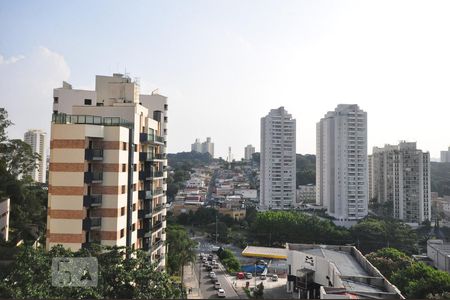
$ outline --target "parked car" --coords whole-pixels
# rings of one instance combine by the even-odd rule
[[[242,272],[238,272],[236,276],[238,280],[239,279],[244,279],[245,277],[244,273]]]
[[[253,274],[248,272],[246,273],[245,274],[245,278],[250,279],[254,276],[251,275]]]
[[[216,276],[215,272],[213,271],[212,270],[209,274],[210,277]]]
[[[260,278],[262,280],[266,280],[266,275],[261,275]]]
[[[221,288],[221,284],[218,282],[216,282],[214,286],[215,289],[220,289]]]
[[[213,275],[215,276],[211,277],[211,282],[214,284],[216,284],[216,282],[219,282],[219,278],[218,280],[217,275]]]
[[[214,263],[216,264],[212,264],[214,265],[212,266],[214,269],[218,269],[219,268],[219,264],[218,263]]]
[[[221,298],[225,298],[226,297],[224,289],[220,288],[219,287],[217,294],[217,296]]]
[[[278,281],[278,276],[279,275],[276,274],[272,275],[272,281]]]
[[[213,269],[211,265],[208,265],[204,268],[206,268],[206,271],[212,271],[212,269]]]

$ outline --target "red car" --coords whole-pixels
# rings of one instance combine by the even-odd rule
[[[238,272],[236,276],[238,280],[239,279],[244,279],[245,277],[245,276],[244,272]]]

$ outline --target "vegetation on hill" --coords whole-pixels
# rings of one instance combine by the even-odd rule
[[[431,191],[436,192],[440,195],[438,196],[450,195],[450,163],[431,162]]]
[[[169,153],[167,156],[169,166],[175,169],[183,168],[191,169],[195,167],[204,166],[210,164],[213,160],[212,156],[208,153],[201,153],[192,151],[190,152],[181,152],[173,154]]]

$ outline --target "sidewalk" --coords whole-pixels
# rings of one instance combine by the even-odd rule
[[[246,293],[245,292],[242,287],[246,285],[241,285],[239,282],[243,280],[237,280],[235,277],[228,274],[224,274],[226,279],[230,284],[233,288],[240,299],[246,299],[248,298]]]
[[[191,293],[187,293],[187,298],[190,299],[202,299],[201,291],[199,290],[198,283],[198,279],[192,267],[192,264],[188,264],[190,265],[184,266],[184,285],[187,291],[191,288],[192,288],[192,292]]]

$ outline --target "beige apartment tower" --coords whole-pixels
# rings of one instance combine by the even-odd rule
[[[166,152],[167,128],[167,98],[158,94],[139,95],[139,85],[120,73],[112,76],[96,76],[96,91],[77,90],[67,83],[63,83],[63,87],[54,89],[54,100],[51,130],[47,232],[47,250],[58,243],[73,250],[89,246],[93,243],[112,246],[125,246],[146,251],[154,262],[161,268],[165,266],[166,190],[167,167]]]

